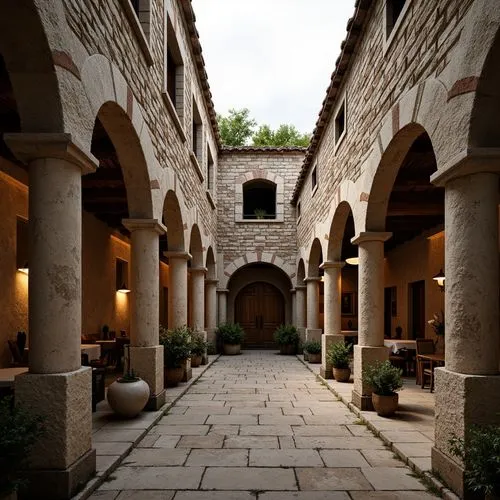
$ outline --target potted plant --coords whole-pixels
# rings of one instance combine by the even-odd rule
[[[295,326],[291,325],[285,325],[281,324],[275,331],[274,334],[274,338],[276,342],[280,347],[280,354],[285,355],[295,355],[297,352],[298,344],[300,340],[299,334]]]
[[[191,343],[191,367],[197,367],[201,365],[203,357],[207,351],[208,346],[208,342],[204,338],[203,334],[199,333],[193,333]]]
[[[241,347],[241,343],[244,337],[244,332],[241,326],[237,323],[223,323],[218,326],[216,332],[220,339],[223,344],[223,350],[225,355],[233,355],[240,354]]]
[[[364,369],[362,377],[364,382],[372,387],[372,402],[376,411],[379,416],[391,416],[397,410],[398,404],[398,396],[397,392],[403,385],[402,374],[402,370],[392,365],[390,361],[388,360],[382,362],[377,362],[368,366]]]
[[[160,344],[164,346],[164,377],[166,387],[176,387],[183,377],[185,368],[184,365],[186,361],[190,356],[191,352],[191,341],[192,331],[189,327],[185,326],[178,327],[171,329],[166,329],[160,325],[160,334],[159,338]]]
[[[257,219],[265,219],[265,217],[267,214],[266,210],[261,208],[256,208],[254,211],[254,213]]]
[[[15,500],[17,497],[17,489],[23,482],[20,476],[20,471],[23,467],[28,456],[33,446],[43,433],[43,420],[41,417],[32,415],[20,406],[15,406],[12,397],[7,396],[0,400],[0,499],[5,500]]]
[[[452,454],[460,458],[463,462],[465,469],[465,483],[469,490],[484,495],[484,499],[491,500],[500,499],[500,426],[490,425],[480,426],[476,425],[466,430],[466,438],[465,439],[455,437],[450,440],[450,450]]]
[[[347,344],[344,342],[336,342],[338,343],[331,344],[328,349],[326,355],[328,363],[332,365],[333,378],[339,382],[349,382],[351,373],[351,370],[349,365],[351,344]]]
[[[127,344],[128,352],[126,357],[126,370],[123,376],[119,378],[108,387],[107,394],[107,400],[110,406],[117,415],[126,418],[132,418],[138,415],[144,408],[150,396],[150,390],[148,384],[142,379],[135,375],[134,371],[130,369],[130,346]]]
[[[308,359],[309,363],[321,363],[321,343],[316,340],[312,340],[304,343],[304,351],[306,351],[308,355]]]

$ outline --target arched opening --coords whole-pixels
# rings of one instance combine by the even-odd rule
[[[289,277],[280,269],[272,264],[254,263],[243,267],[234,273],[228,284],[229,293],[228,300],[228,320],[240,323],[245,331],[245,347],[250,348],[275,348],[273,333],[280,324],[291,321],[292,306],[290,291],[291,285]]]
[[[192,327],[196,326],[198,330],[202,329],[204,325],[204,301],[199,301],[200,288],[203,293],[205,286],[203,273],[199,278],[192,273],[200,272],[195,270],[203,268],[203,252],[201,235],[198,225],[194,224],[191,230],[189,249],[189,253],[191,254],[191,258],[188,262],[188,325]],[[196,311],[203,306],[203,314]],[[200,277],[202,280],[201,284],[197,281]],[[198,315],[198,318],[194,317]]]
[[[195,268],[198,267],[203,267],[203,252],[202,241],[200,231],[198,225],[194,224],[192,228],[191,232],[189,253],[191,254],[191,266]]]
[[[207,268],[207,279],[216,279],[216,265],[214,253],[212,246],[207,249],[206,263],[205,267]]]
[[[261,179],[257,179],[246,182],[243,186],[243,219],[276,219],[276,184],[270,181]]]
[[[310,252],[309,257],[308,268],[308,272],[307,277],[310,278],[318,277],[322,275],[322,271],[319,266],[323,261],[322,250],[321,245],[317,237],[313,242]]]
[[[177,196],[174,191],[169,190],[166,195],[164,203],[163,214],[163,222],[167,228],[167,234],[160,237],[160,249],[166,251],[173,251],[180,252],[185,251],[184,234],[184,224],[182,218],[182,214]]]
[[[304,285],[305,273],[305,269],[304,260],[300,258],[297,268],[297,286],[302,286]]]

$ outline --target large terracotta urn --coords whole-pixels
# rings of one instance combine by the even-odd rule
[[[383,396],[373,393],[372,394],[372,402],[375,410],[379,416],[387,417],[393,415],[396,411],[398,407],[398,395],[399,394],[395,393],[391,395]]]
[[[143,380],[138,378],[133,381],[123,381],[121,378],[114,382],[108,387],[107,394],[107,400],[110,406],[117,415],[126,418],[132,418],[138,415],[144,408],[150,396],[150,390],[148,384]]]

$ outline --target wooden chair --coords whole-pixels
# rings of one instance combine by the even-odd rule
[[[11,365],[13,367],[20,367],[27,366],[27,365],[23,358],[22,353],[20,353],[17,343],[13,341],[9,340],[8,339],[8,344],[11,354],[12,358]]]
[[[430,361],[421,359],[419,355],[431,354],[435,354],[435,347],[433,339],[417,339],[416,342],[417,366],[417,370],[416,383],[421,385],[423,389],[425,385],[425,380],[428,376],[432,393],[433,385],[433,375],[432,364]]]

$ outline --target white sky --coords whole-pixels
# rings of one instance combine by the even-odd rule
[[[340,52],[340,43],[345,38],[347,21],[354,13],[354,0],[192,0],[216,112],[226,114],[229,108],[249,108],[252,116],[260,124],[266,123],[275,128],[282,123],[294,124],[301,132],[312,132],[337,58]]]

